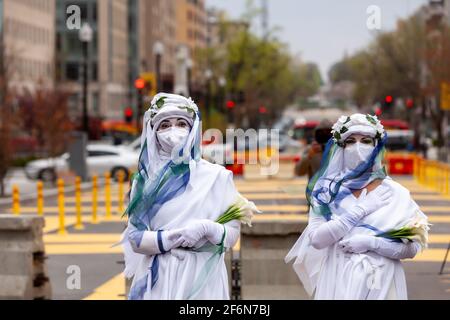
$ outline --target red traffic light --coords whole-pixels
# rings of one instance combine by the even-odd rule
[[[124,112],[125,122],[130,123],[132,122],[133,118],[133,109],[130,107],[126,107],[128,108],[125,108]]]
[[[135,80],[135,87],[136,89],[141,90],[145,88],[146,86],[146,81],[144,80],[145,79],[139,78]]]
[[[406,107],[408,108],[412,108],[414,107],[414,103],[413,99],[407,99],[406,102]]]
[[[128,117],[132,117],[133,115],[133,111],[131,107],[127,107],[124,112],[125,116]]]
[[[385,97],[385,102],[389,104],[393,102],[393,97],[389,95]]]
[[[226,103],[226,107],[229,109],[233,109],[235,106],[236,105],[234,101],[230,100],[229,99]]]
[[[375,114],[376,116],[380,116],[382,113],[382,109],[378,107],[375,109]]]
[[[260,106],[259,109],[259,113],[263,114],[267,113],[267,108],[264,106]]]

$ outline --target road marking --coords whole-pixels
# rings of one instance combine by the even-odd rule
[[[125,297],[126,288],[125,287],[125,278],[122,272],[104,283],[100,286],[94,289],[93,293],[83,299],[84,300],[126,300]]]
[[[79,243],[72,245],[56,243],[58,244],[46,244],[45,247],[46,254],[51,255],[64,255],[87,254],[119,254],[123,253],[122,246],[110,247],[115,243],[113,242],[109,243]]]

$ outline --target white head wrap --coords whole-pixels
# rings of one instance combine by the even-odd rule
[[[181,147],[183,154],[171,160],[180,162],[184,161],[189,162],[192,160],[200,160],[191,158],[191,150],[195,144],[199,144],[201,136],[201,128],[198,108],[191,98],[186,98],[180,95],[164,93],[158,93],[153,99],[150,107],[144,116],[143,125],[143,129],[141,137],[141,148],[147,142],[148,161],[147,170],[150,177],[155,177],[158,172],[170,159],[161,155],[159,151],[159,144],[157,141],[156,132],[161,122],[166,119],[174,117],[179,117],[188,121],[191,127],[191,130],[185,145]],[[180,148],[173,151],[172,155],[179,154]],[[195,164],[192,161],[191,166]]]
[[[366,115],[358,113],[349,116],[343,116],[333,125],[332,130],[333,140],[335,144],[330,146],[329,152],[330,156],[327,163],[320,164],[327,167],[321,168],[323,171],[314,187],[315,190],[322,188],[328,188],[333,187],[336,181],[340,181],[343,177],[348,175],[351,170],[345,167],[343,142],[352,134],[362,134],[376,139],[376,145],[384,138],[386,134],[382,125],[376,116]],[[382,168],[381,158],[377,157],[373,163],[372,172],[376,172]],[[327,193],[322,193],[321,197],[325,201],[329,200]],[[344,185],[353,183],[349,179]],[[333,181],[331,185],[329,183]]]

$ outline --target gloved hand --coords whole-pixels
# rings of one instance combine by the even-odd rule
[[[368,251],[372,251],[375,247],[377,238],[375,236],[367,235],[355,235],[347,239],[343,240],[338,243],[339,248],[343,249],[344,252],[351,253],[364,253]]]
[[[361,219],[389,203],[392,196],[392,191],[388,188],[384,186],[380,186],[368,194],[366,189],[363,190],[356,204],[352,205],[349,202],[349,207],[343,207],[344,212],[333,220],[329,221],[318,226],[313,232],[310,237],[312,246],[317,249],[322,249],[336,242],[346,235]]]
[[[205,238],[209,241],[214,244],[219,244],[222,239],[224,231],[224,226],[216,222],[206,219],[196,220],[188,224],[188,226],[180,230],[181,236],[181,246],[191,248],[195,246],[199,243],[202,238]]]
[[[362,191],[355,206],[350,209],[349,212],[355,219],[359,220],[372,213],[384,206],[388,204],[391,199],[393,194],[390,188],[380,185],[369,193],[367,193],[367,187]]]
[[[363,253],[369,251],[371,251],[388,258],[397,260],[414,258],[421,248],[420,244],[414,241],[405,243],[401,242],[396,242],[385,238],[366,235],[356,235],[348,239],[339,242],[339,247],[343,249],[345,252],[354,253]]]
[[[158,232],[154,231],[143,231],[133,230],[129,235],[129,241],[134,252],[149,255],[161,254],[160,248],[159,248],[157,236]],[[181,229],[176,229],[174,230],[166,231],[162,231],[161,234],[162,245],[164,250],[168,251],[181,245]]]

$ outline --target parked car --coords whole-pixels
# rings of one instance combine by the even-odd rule
[[[125,180],[129,180],[129,172],[136,170],[139,155],[137,151],[127,146],[116,146],[96,144],[94,145],[91,144],[87,146],[87,158],[88,176],[90,177],[96,174],[101,175],[106,172],[110,172],[112,178],[118,180],[120,172],[124,173]],[[42,159],[29,162],[25,168],[25,173],[28,178],[35,180],[39,179],[43,181],[52,181],[56,180],[59,171],[63,171],[68,170],[68,166],[69,154],[65,152],[62,156],[54,158]]]
[[[414,131],[412,130],[387,130],[387,134],[388,138],[386,144],[386,149],[390,151],[412,151],[413,147]]]

